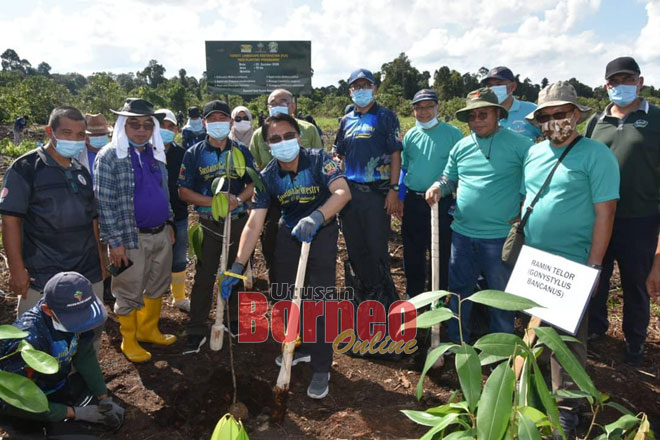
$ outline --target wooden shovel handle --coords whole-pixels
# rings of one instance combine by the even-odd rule
[[[532,316],[527,327],[527,329],[523,339],[526,345],[531,346],[534,342],[536,338],[535,329],[539,327],[541,322],[540,317]],[[515,377],[517,381],[520,377],[525,359],[520,355],[515,358],[514,363],[514,367]]]

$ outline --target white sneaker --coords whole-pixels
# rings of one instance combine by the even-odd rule
[[[172,306],[177,308],[184,312],[189,313],[190,313],[190,300],[188,298],[177,301],[172,302]]]

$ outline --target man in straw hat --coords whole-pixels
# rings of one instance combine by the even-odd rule
[[[426,200],[432,205],[442,198],[456,192],[457,198],[454,216],[449,274],[449,290],[465,297],[472,295],[480,273],[484,274],[490,288],[504,291],[512,270],[501,261],[501,251],[512,222],[517,218],[520,211],[520,190],[523,162],[532,141],[527,137],[502,128],[497,124],[499,120],[507,117],[507,110],[499,103],[496,95],[490,88],[481,88],[468,94],[465,107],[456,112],[456,119],[469,124],[471,134],[458,142],[450,151],[448,161],[440,180],[434,183],[426,192]],[[514,332],[514,312],[490,308],[490,332]],[[464,341],[469,341],[471,301],[462,304],[462,324]],[[449,338],[454,342],[460,342],[458,323],[451,319],[448,324]],[[450,307],[455,313],[458,308],[458,298],[452,297]]]
[[[134,362],[143,362],[151,359],[151,354],[139,345],[138,341],[167,346],[175,342],[176,336],[162,334],[158,328],[163,293],[167,291],[171,282],[172,245],[175,241],[173,227],[173,215],[169,201],[168,179],[164,146],[160,133],[160,126],[151,103],[143,99],[128,98],[120,111],[112,111],[118,115],[111,144],[100,151],[94,165],[94,189],[98,202],[101,239],[109,244],[109,259],[117,274],[112,280],[112,290],[116,300],[114,310],[118,317],[122,339],[121,349],[128,359]]]
[[[565,81],[559,81],[544,88],[539,95],[537,109],[526,116],[527,120],[538,125],[546,139],[530,149],[523,168],[525,201],[523,207],[523,213],[535,197],[560,156],[571,147],[552,177],[549,185],[537,202],[524,228],[525,244],[600,270],[611,234],[619,191],[619,171],[616,159],[604,144],[579,136],[576,126],[587,118],[591,109],[578,103],[576,91],[571,84]],[[568,399],[560,403],[562,428],[570,439],[578,423],[576,408],[577,399]],[[576,334],[581,343],[567,343],[583,366],[586,364],[587,320],[585,316]],[[551,360],[551,370],[553,391],[573,387],[571,380],[553,356]]]
[[[85,114],[85,120],[87,124],[86,133],[86,149],[77,156],[78,161],[90,172],[93,181],[93,169],[94,161],[99,150],[110,142],[109,136],[112,132],[112,128],[103,114],[100,113],[96,114]]]

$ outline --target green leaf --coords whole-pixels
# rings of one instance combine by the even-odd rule
[[[508,356],[496,356],[483,352],[479,354],[480,361],[482,366],[484,366],[503,361],[503,360],[508,359]]]
[[[534,359],[532,363],[534,372],[533,372],[532,377],[539,397],[552,424],[553,428],[559,429],[565,438],[565,434],[561,428],[559,417],[559,411],[555,399],[551,396],[542,373],[537,363]]]
[[[436,425],[430,430],[421,437],[420,440],[429,440],[433,439],[434,435],[454,423],[458,423],[458,419],[459,415],[457,414],[450,414],[444,417],[443,417],[441,422]]]
[[[484,387],[483,395],[479,404],[479,409],[477,413],[477,422],[478,438],[485,440],[502,438],[506,431],[509,423],[513,404],[512,400],[513,396],[515,377],[513,370],[509,367],[507,363],[502,363],[493,371],[487,380]]]
[[[52,356],[44,352],[35,349],[30,345],[26,343],[26,346],[20,347],[19,348],[22,357],[26,364],[36,371],[45,374],[55,374],[59,369],[59,362]]]
[[[584,369],[580,364],[575,356],[561,339],[555,330],[550,327],[540,327],[535,330],[539,342],[547,346],[553,351],[554,355],[564,369],[569,375],[580,389],[589,393],[599,402],[602,398],[601,393],[597,390],[592,381]]]
[[[444,416],[438,416],[429,413],[425,411],[403,410],[401,411],[410,419],[416,423],[421,425],[428,426],[435,426],[443,420]]]
[[[448,350],[453,347],[456,347],[456,345],[451,343],[442,343],[438,346],[427,353],[426,360],[416,388],[416,396],[418,400],[421,399],[423,391],[423,382],[426,375],[429,370],[442,355]]]
[[[253,183],[254,183],[256,188],[260,191],[264,191],[266,189],[265,188],[259,174],[252,168],[250,167],[246,167],[245,169]]]
[[[426,412],[438,416],[444,416],[451,413],[469,413],[467,402],[463,402],[456,403],[449,403],[439,406],[427,409]]]
[[[442,307],[438,309],[430,310],[419,315],[416,319],[416,328],[428,328],[440,323],[448,320],[454,317],[453,313],[450,309]],[[410,328],[407,325],[406,328]]]
[[[605,432],[608,438],[615,435],[621,435],[639,424],[641,420],[634,416],[627,414],[623,414],[619,419],[614,422],[604,426]]]
[[[534,422],[528,418],[523,415],[521,415],[518,420],[518,439],[535,440],[541,440],[541,436]]]
[[[463,394],[471,412],[473,412],[477,406],[481,393],[482,376],[481,365],[479,358],[473,347],[464,343],[464,344],[455,349],[455,363],[456,369]]]
[[[32,413],[42,413],[48,411],[48,401],[46,396],[36,384],[30,380],[20,375],[4,371],[0,371],[0,398],[12,406]]]
[[[565,342],[567,343],[570,342],[582,344],[582,342],[578,339],[569,335],[560,335],[560,339]]]
[[[224,186],[225,177],[215,177],[212,182],[211,188],[214,195],[222,191],[222,187]]]
[[[196,223],[190,227],[188,231],[189,245],[189,253],[197,258],[198,262],[201,262],[202,258],[201,247],[203,239],[203,230],[200,223]]]
[[[550,423],[548,419],[547,415],[535,408],[530,406],[525,406],[523,407],[518,407],[517,410],[520,415],[532,421],[535,425],[540,426],[550,426]]]
[[[239,434],[242,427],[228,412],[219,420],[212,434],[211,440],[234,440]]]
[[[588,399],[589,403],[593,405],[594,398],[587,392],[575,390],[560,389],[553,393],[556,398],[567,399]]]
[[[0,325],[0,340],[5,339],[20,339],[25,338],[30,334],[26,332],[15,327],[11,325]]]
[[[237,174],[241,177],[243,177],[246,169],[245,158],[241,150],[237,147],[233,147],[231,157],[233,166]]]
[[[521,338],[514,334],[500,333],[491,333],[482,337],[474,344],[474,348],[486,353],[497,356],[509,357],[513,355],[515,350],[519,355],[521,349],[526,350],[528,354],[531,354],[528,347]]]
[[[631,411],[619,404],[615,402],[608,402],[603,405],[613,408],[617,410],[623,414],[634,415]]]
[[[525,407],[530,405],[529,399],[530,389],[530,361],[526,359],[523,365],[518,383],[517,382],[516,404],[521,407]]]
[[[447,435],[442,439],[444,440],[471,440],[475,438],[476,432],[472,429],[468,430],[462,431],[455,431]]]
[[[213,195],[211,210],[213,218],[218,221],[222,218],[226,218],[228,214],[228,209],[229,205],[227,195],[221,192]]]
[[[520,311],[529,309],[535,307],[542,307],[529,299],[497,290],[484,290],[475,293],[466,299],[475,303],[483,304],[488,306],[510,311]]]
[[[409,303],[413,305],[417,309],[419,309],[451,294],[450,292],[442,290],[437,291],[430,291],[419,294],[408,300]]]

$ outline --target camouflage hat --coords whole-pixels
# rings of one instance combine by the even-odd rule
[[[473,91],[468,94],[466,100],[466,106],[456,112],[456,117],[459,121],[468,122],[468,116],[470,111],[478,108],[493,107],[500,108],[502,112],[500,118],[505,118],[509,115],[507,109],[498,103],[498,99],[495,93],[489,88],[485,87]]]
[[[577,94],[573,86],[567,81],[558,81],[547,86],[539,92],[538,101],[538,107],[532,112],[528,114],[525,118],[531,122],[537,123],[535,116],[538,111],[544,108],[571,104],[578,108],[582,113],[578,124],[587,119],[592,109],[589,107],[579,104]]]

